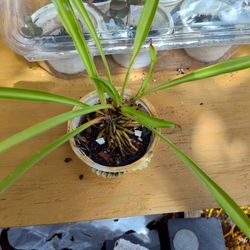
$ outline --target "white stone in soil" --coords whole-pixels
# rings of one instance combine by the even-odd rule
[[[100,138],[95,141],[100,145],[104,145],[106,141],[105,140],[104,138]]]
[[[134,133],[136,137],[141,137],[142,135],[142,131],[138,130],[135,130]]]

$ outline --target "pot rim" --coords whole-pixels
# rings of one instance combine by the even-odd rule
[[[132,172],[136,170],[141,169],[147,164],[149,163],[153,155],[153,152],[158,142],[158,137],[152,134],[151,138],[150,143],[146,152],[141,158],[134,162],[130,164],[123,166],[105,166],[95,162],[77,147],[76,143],[74,138],[70,139],[70,145],[73,151],[78,157],[81,160],[88,166],[97,170],[109,173],[127,173]],[[154,115],[156,114],[156,111],[152,104],[144,98],[143,98],[138,102],[146,109],[149,114]],[[80,101],[84,102],[88,99],[97,97],[97,95],[96,91],[93,91],[81,98]],[[73,130],[73,122],[76,118],[69,121],[68,122],[67,130],[69,132]],[[130,94],[132,90],[126,90],[127,97],[128,96],[133,96]],[[73,109],[73,111],[80,109],[82,107],[76,106]]]

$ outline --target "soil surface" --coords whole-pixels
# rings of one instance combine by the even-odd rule
[[[133,146],[126,145],[127,139],[122,140],[125,149],[122,153],[119,147],[115,146],[116,141],[110,138],[109,128],[107,129],[108,126],[112,127],[116,126],[116,122],[114,126],[110,126],[110,119],[100,124],[91,127],[84,131],[80,134],[75,137],[75,141],[77,146],[84,153],[95,162],[105,166],[111,166],[115,167],[124,166],[132,163],[138,160],[144,156],[149,146],[151,141],[152,135],[151,131],[144,127],[138,124],[132,127],[130,122],[126,128],[128,132],[127,134]],[[127,118],[123,116],[117,111],[112,111],[113,113],[108,115],[112,117],[112,123],[115,119],[118,123],[118,127],[120,119],[117,119],[117,117]],[[97,115],[96,113],[92,113],[87,117],[82,117],[81,121],[79,126],[85,123],[89,120],[94,119]],[[101,136],[98,136],[105,127],[105,133],[99,138]],[[117,128],[114,128],[112,134],[116,135]],[[145,112],[142,107],[137,106],[137,110],[138,109]],[[133,151],[132,147],[138,149]],[[101,139],[101,144],[98,139]]]

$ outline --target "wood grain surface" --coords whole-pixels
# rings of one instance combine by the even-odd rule
[[[149,168],[117,179],[108,180],[98,177],[74,155],[67,143],[38,164],[20,179],[4,194],[0,198],[0,227],[5,227],[60,223],[161,213],[198,209],[216,206],[216,203],[206,189],[196,178],[176,157],[167,147],[160,143]],[[250,115],[250,70],[239,72],[177,87],[162,93],[154,94],[149,98],[156,108],[160,117],[168,119],[182,125],[184,131],[164,131],[181,149],[189,155],[213,178],[242,205],[250,204]],[[12,52],[0,38],[0,86],[4,86],[35,89],[79,98],[93,89],[86,76],[80,79],[64,80],[54,77],[33,63],[29,63]],[[71,107],[54,104],[43,104],[0,100],[0,140],[54,115],[69,111]],[[0,155],[0,179],[4,178],[26,158],[38,149],[64,133],[67,125],[63,124]],[[160,52],[157,72],[155,76],[155,84],[178,76],[176,69],[178,65],[187,72],[200,65],[186,56],[183,51]],[[124,70],[115,64],[110,57],[115,83],[120,85],[124,75]],[[144,70],[138,70],[133,73],[129,84],[129,88],[137,88],[144,75]],[[250,47],[243,47],[236,56],[250,54]],[[174,69],[170,70],[163,69],[165,65],[175,65]],[[66,164],[63,159],[69,156],[73,160]],[[80,180],[79,175],[84,175],[84,179]]]

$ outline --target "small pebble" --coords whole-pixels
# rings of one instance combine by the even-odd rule
[[[95,141],[100,145],[104,145],[105,143],[105,139],[104,138],[100,138]]]
[[[142,135],[142,131],[138,130],[135,130],[134,132],[135,136],[139,137],[140,139]]]
[[[72,158],[67,157],[67,158],[64,159],[65,164],[66,163],[70,163],[69,162],[73,161]]]

